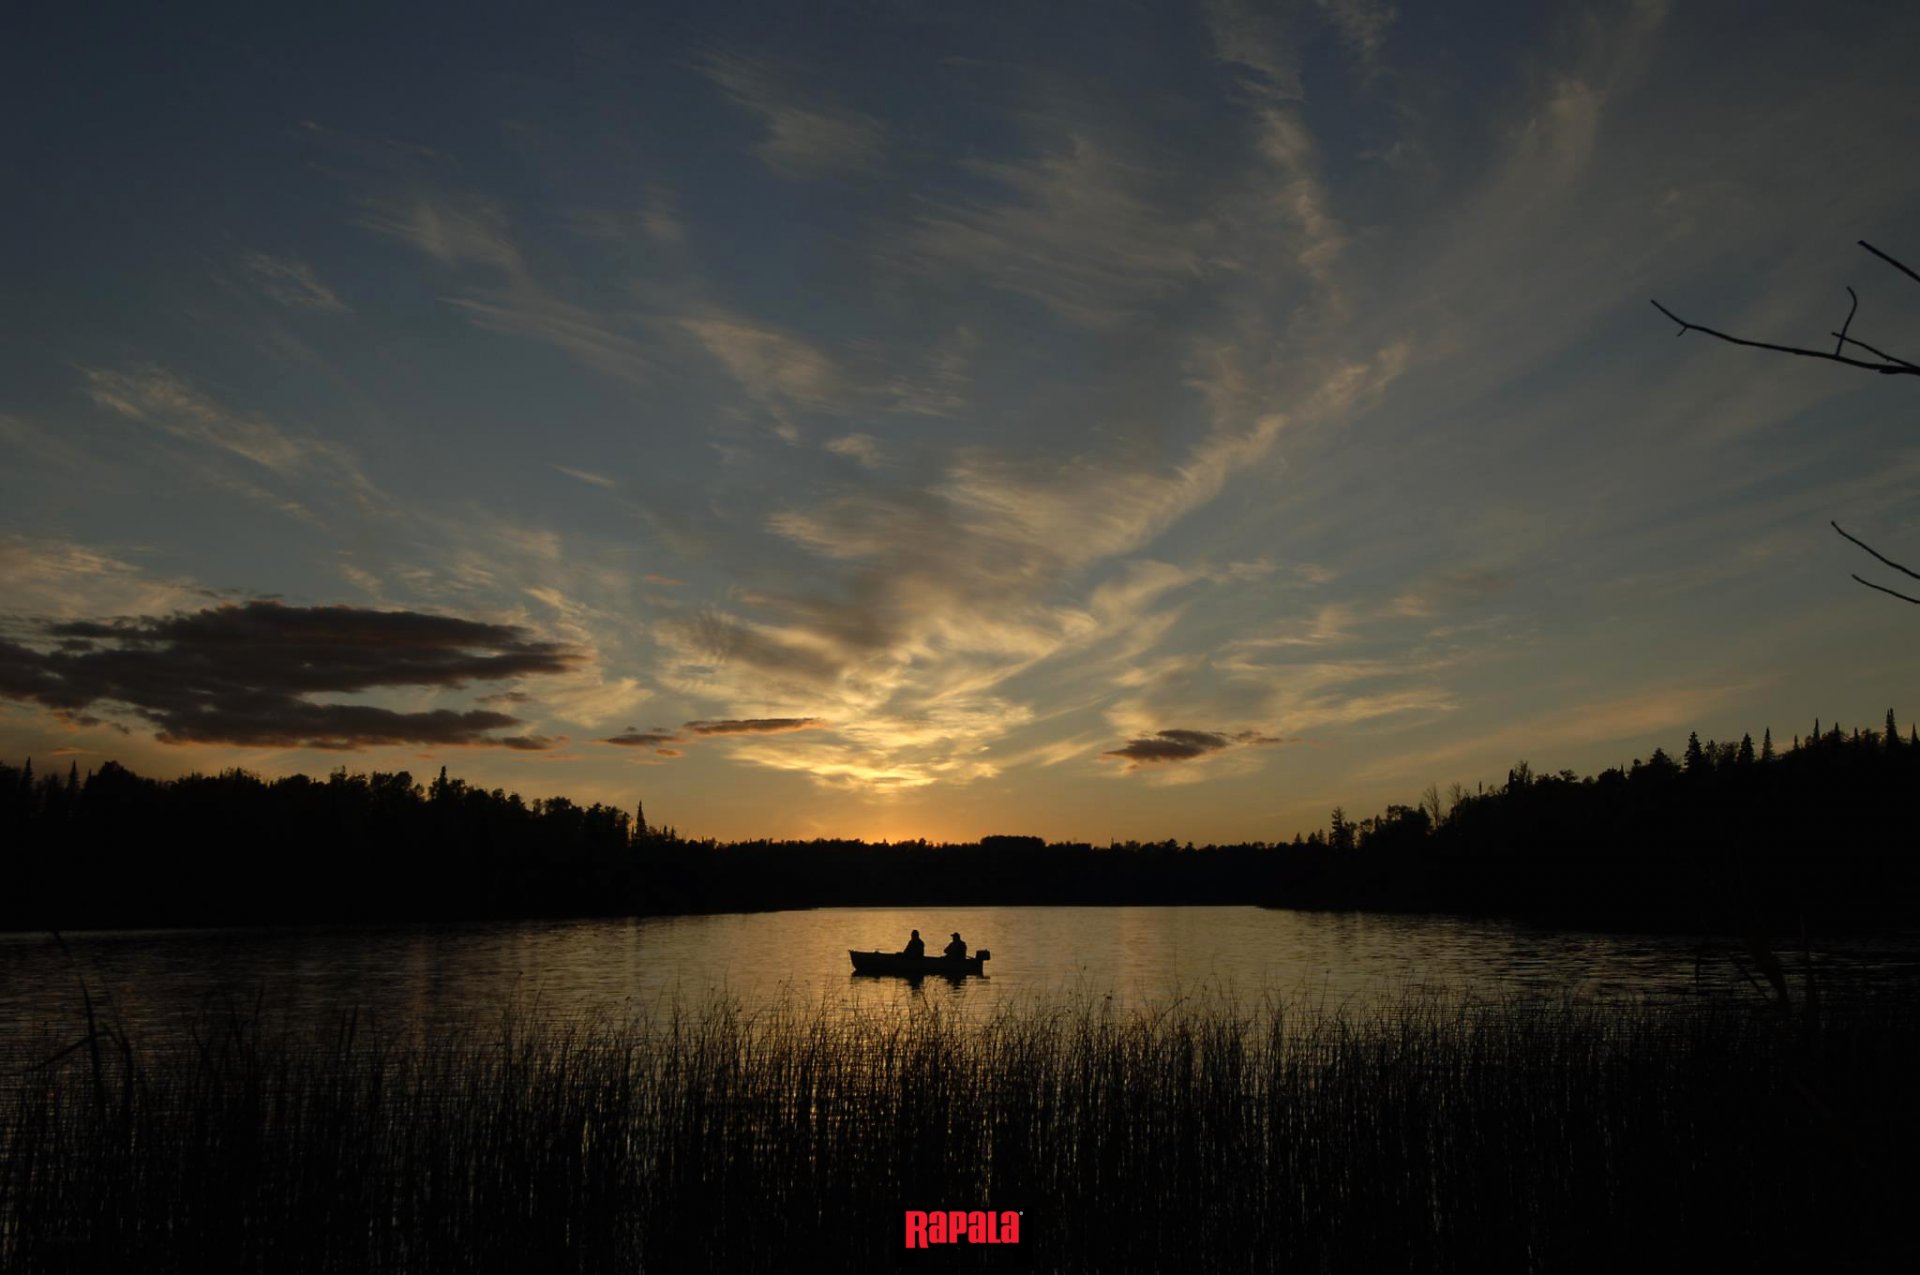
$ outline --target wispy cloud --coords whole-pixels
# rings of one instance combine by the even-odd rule
[[[159,578],[118,554],[70,540],[12,534],[0,538],[0,618],[12,625],[24,620],[71,620],[85,617],[164,614],[193,605],[203,605],[213,594],[188,580]]]
[[[1381,51],[1389,31],[1397,16],[1395,8],[1381,0],[1314,0],[1315,5],[1332,24],[1363,69],[1363,74],[1370,75],[1378,69]]]
[[[421,190],[408,193],[370,197],[359,221],[362,226],[413,248],[446,266],[482,264],[515,273],[524,271],[523,257],[511,237],[508,214],[497,202],[474,196],[455,196]]]
[[[878,469],[885,463],[878,441],[868,434],[857,433],[841,436],[830,440],[823,445],[829,451],[852,459],[868,469]]]
[[[832,410],[840,405],[844,391],[843,379],[833,360],[815,346],[788,333],[734,315],[714,314],[679,319],[679,326],[696,339],[702,348],[728,372],[735,382],[775,418],[788,442],[799,437],[790,417],[792,413]]]
[[[231,409],[165,368],[149,364],[120,369],[82,368],[88,394],[95,402],[127,418],[148,424],[176,438],[247,462],[281,479],[321,479],[344,489],[362,510],[385,506],[385,498],[346,447],[329,441],[291,432],[263,416]],[[280,496],[266,496],[268,502],[305,515],[305,506]],[[242,490],[256,491],[245,479],[231,479]]]
[[[587,484],[605,489],[616,489],[619,485],[616,479],[598,473],[557,464],[553,464],[552,468],[562,474]]]
[[[503,334],[531,338],[562,350],[582,364],[635,385],[649,382],[655,374],[655,360],[646,342],[615,319],[591,309],[560,300],[524,277],[508,290],[479,289],[448,301],[478,328]]]
[[[301,260],[277,257],[260,251],[248,251],[242,254],[241,261],[255,287],[265,296],[288,308],[319,313],[346,313],[349,308],[330,287],[321,280],[311,266]]]
[[[1072,323],[1099,327],[1119,322],[1196,284],[1207,275],[1213,229],[1200,215],[1178,212],[1172,202],[1174,174],[1149,168],[1114,153],[1113,144],[1085,135],[1068,135],[1031,159],[969,162],[974,174],[1004,190],[1004,199],[939,205],[923,216],[912,242],[909,260],[981,279],[1000,289],[1032,298]]]
[[[877,119],[798,90],[790,72],[784,73],[767,61],[736,55],[714,55],[700,64],[700,69],[739,106],[759,117],[767,132],[754,147],[755,154],[773,171],[787,177],[808,178],[866,172],[879,165],[886,133]]]

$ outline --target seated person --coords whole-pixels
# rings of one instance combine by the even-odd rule
[[[910,957],[923,957],[925,952],[925,946],[918,930],[913,929],[909,940],[901,954]]]
[[[959,932],[953,932],[951,941],[943,951],[946,956],[952,958],[965,958],[967,954],[967,945],[961,938]]]

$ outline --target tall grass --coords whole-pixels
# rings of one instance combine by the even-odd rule
[[[375,1034],[353,1015],[319,1032],[240,1012],[204,1022],[189,1042],[146,1047],[97,1022],[71,1051],[12,1075],[0,1140],[0,1267],[10,1271],[590,1271],[885,1267],[900,1257],[906,1207],[1022,1210],[1020,1248],[963,1250],[961,1261],[1020,1259],[1058,1270],[1566,1270],[1673,1255],[1674,1244],[1716,1267],[1838,1255],[1851,1270],[1901,1247],[1920,1115],[1912,1077],[1920,1016],[1884,1006],[1799,1018],[1720,1003],[1672,1008],[1410,996],[1391,1012],[1358,1016],[1277,999],[1180,1001],[1124,1014],[1091,999],[1001,1009],[976,1022],[925,1005],[887,1016],[787,1005],[751,1014],[724,999],[627,1022],[555,1023],[518,1013],[489,1030],[426,1040]]]

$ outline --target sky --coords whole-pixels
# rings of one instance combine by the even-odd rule
[[[1277,840],[1454,784],[1501,783],[1513,762],[1586,773],[1701,738],[1913,717],[1919,610],[1851,580],[1901,581],[1828,527],[1829,519],[1895,558],[1920,559],[1920,382],[1682,336],[1647,303],[1744,337],[1826,348],[1857,292],[1852,335],[1898,355],[1920,353],[1920,288],[1855,241],[1920,266],[1920,95],[1911,90],[1920,8],[1874,4],[1273,3],[586,5],[14,6],[0,24],[0,759],[83,772],[113,758],[143,773],[398,771],[622,806],[691,836]]]

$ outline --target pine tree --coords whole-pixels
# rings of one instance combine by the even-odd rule
[[[1705,757],[1703,747],[1696,732],[1690,732],[1689,739],[1683,758],[1683,767],[1686,773],[1696,775],[1703,773],[1705,768]]]
[[[1744,734],[1735,759],[1738,766],[1750,766],[1755,760],[1754,746],[1750,734]]]
[[[1890,706],[1886,714],[1885,737],[1885,746],[1890,750],[1898,747],[1899,743],[1897,728],[1894,711]]]
[[[1763,763],[1773,761],[1775,756],[1769,726],[1764,733],[1760,759]]]
[[[1354,828],[1347,821],[1342,807],[1336,805],[1331,812],[1330,821],[1329,844],[1336,850],[1351,850],[1354,845]]]

